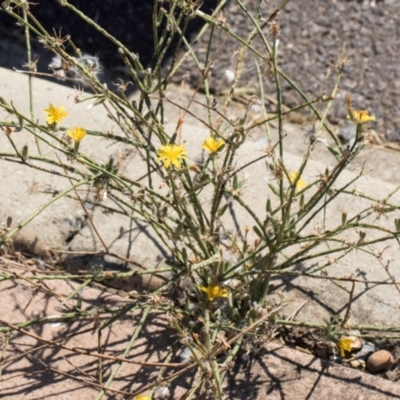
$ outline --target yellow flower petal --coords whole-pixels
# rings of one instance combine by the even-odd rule
[[[183,146],[172,144],[167,145],[161,145],[161,148],[157,152],[158,156],[158,160],[163,162],[165,168],[169,168],[172,163],[177,169],[181,168],[181,160],[187,159],[186,154],[187,154]]]
[[[345,356],[345,351],[350,352],[351,352],[353,343],[354,343],[354,338],[350,337],[343,337],[339,340],[338,344],[340,355],[340,357],[344,358]]]
[[[213,285],[206,287],[201,285],[200,289],[205,292],[209,301],[213,301],[215,298],[220,297],[225,297],[225,298],[229,297],[229,293],[226,289],[221,286],[217,285]]]
[[[137,395],[136,397],[135,395],[135,400],[152,400],[150,396],[144,395]]]
[[[52,125],[53,123],[57,124],[61,122],[68,114],[68,113],[63,106],[56,107],[52,104],[50,103],[48,108],[43,110],[48,115],[46,119],[47,124]]]
[[[376,120],[375,116],[371,115],[368,114],[370,113],[366,110],[359,110],[349,109],[349,114],[348,118],[353,119],[351,120],[357,124],[362,124],[368,121],[374,121]]]
[[[306,187],[307,185],[306,181],[305,181],[300,177],[297,182],[296,184],[296,188],[299,192],[300,191]],[[292,184],[294,184],[294,183],[298,177],[298,172],[291,172],[289,175],[289,179]]]
[[[76,127],[72,129],[73,130],[69,129],[67,131],[68,135],[73,139],[75,143],[79,143],[86,135],[86,132],[84,128],[78,127]]]
[[[224,140],[220,138],[216,140],[215,137],[211,136],[210,137],[206,139],[203,143],[202,148],[211,152],[212,153],[216,153],[225,143],[225,141]]]

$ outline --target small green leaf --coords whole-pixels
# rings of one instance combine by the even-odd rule
[[[342,225],[345,225],[347,220],[347,213],[348,212],[344,211],[342,213]]]
[[[302,195],[301,193],[300,199],[300,203],[299,201],[300,207],[300,209],[304,207],[305,198],[303,193]]]
[[[182,258],[184,263],[186,264],[188,260],[188,256],[187,253],[186,248],[183,248],[182,251]]]
[[[262,239],[264,239],[265,236],[260,230],[257,226],[253,226],[253,229],[257,236],[261,238]]]
[[[226,204],[220,208],[218,212],[218,216],[221,217],[226,211],[228,207],[228,204]]]
[[[269,183],[268,183],[268,185],[274,194],[278,196],[279,198],[279,193],[278,188],[276,188],[273,184]]]
[[[106,170],[110,172],[113,172],[113,165],[114,161],[113,158],[110,158],[108,163],[106,167]]]
[[[172,135],[171,139],[170,139],[168,144],[171,144],[169,145],[175,144],[175,143],[177,136],[177,132],[176,132]]]
[[[238,182],[238,177],[239,176],[235,175],[233,181],[233,183],[232,184],[234,189],[236,190],[238,187],[237,188]]]
[[[28,159],[28,146],[26,145],[24,145],[22,151],[21,156],[24,162]]]
[[[93,107],[103,104],[105,102],[106,98],[102,96],[102,97],[99,98],[94,102]]]
[[[328,149],[335,158],[339,161],[341,160],[341,152],[334,148],[330,146],[328,146]]]
[[[266,204],[266,209],[269,214],[273,213],[272,212],[272,207],[270,198],[268,198]]]

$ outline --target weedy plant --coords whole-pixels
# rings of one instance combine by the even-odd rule
[[[354,124],[354,140],[343,147],[327,122],[327,116],[345,66],[343,58],[337,64],[337,80],[331,94],[309,99],[297,84],[280,69],[278,61],[280,29],[277,18],[286,1],[277,9],[271,10],[261,1],[257,15],[251,15],[242,0],[235,0],[253,28],[245,39],[231,31],[223,16],[224,0],[219,2],[211,16],[201,12],[201,1],[177,0],[154,2],[153,32],[156,42],[154,58],[149,65],[142,65],[140,58],[67,0],[59,0],[60,6],[67,7],[115,44],[116,50],[129,71],[130,81],[119,80],[114,91],[101,82],[101,62],[97,57],[81,53],[74,44],[72,37],[48,32],[35,17],[33,5],[27,1],[3,1],[2,9],[24,27],[28,45],[32,34],[54,56],[49,66],[51,72],[39,74],[70,81],[84,89],[77,98],[77,102],[89,102],[95,107],[105,107],[120,133],[91,131],[83,126],[63,126],[64,117],[75,112],[59,104],[51,104],[44,110],[47,124],[40,124],[32,113],[26,116],[5,98],[0,98],[0,106],[9,116],[0,126],[15,150],[11,153],[0,152],[0,157],[51,173],[55,170],[71,182],[70,188],[52,197],[47,204],[15,228],[10,217],[0,236],[0,243],[5,253],[10,246],[13,236],[49,204],[75,194],[78,202],[81,197],[76,190],[89,184],[97,190],[97,203],[101,206],[108,197],[128,211],[126,218],[144,221],[153,228],[169,257],[167,269],[145,269],[141,274],[164,274],[168,279],[155,291],[141,293],[122,309],[101,311],[106,320],[95,327],[100,331],[134,309],[143,309],[143,314],[125,351],[100,391],[98,398],[110,389],[122,361],[131,350],[152,308],[168,314],[169,325],[176,330],[178,340],[184,348],[182,354],[183,366],[172,374],[160,373],[157,379],[131,393],[127,398],[167,397],[173,380],[190,369],[200,371],[200,379],[188,394],[199,399],[199,393],[208,393],[215,399],[224,399],[223,383],[228,369],[241,347],[251,347],[275,337],[281,324],[325,329],[328,339],[338,344],[340,354],[344,354],[341,337],[349,315],[332,325],[297,322],[283,317],[283,303],[269,300],[271,278],[297,274],[296,265],[332,256],[337,261],[356,249],[376,257],[371,245],[398,237],[400,222],[396,218],[392,231],[369,219],[372,215],[394,212],[399,208],[389,202],[395,191],[381,200],[358,194],[371,202],[370,206],[351,217],[344,211],[337,226],[315,232],[308,229],[316,218],[322,217],[338,195],[355,196],[350,186],[365,173],[363,169],[351,182],[337,186],[338,177],[360,152],[369,136],[367,123],[375,119],[368,112],[354,109],[349,98],[347,105],[349,118]],[[209,132],[197,154],[191,154],[179,134],[183,119],[179,121],[176,131],[170,135],[165,128],[164,104],[173,101],[164,95],[182,59],[192,57],[202,76],[201,88],[205,93],[208,121],[198,120]],[[215,30],[221,30],[237,39],[236,69],[226,74],[231,86],[222,106],[211,96],[208,82],[212,61],[209,54],[202,64],[184,34],[191,18],[200,18],[206,23],[200,34],[207,34],[211,44]],[[260,84],[258,99],[263,99],[264,80],[275,84],[276,109],[268,111],[261,100],[262,118],[256,122],[250,118],[251,102],[243,113],[232,118],[229,114],[246,52],[253,54]],[[120,171],[114,158],[105,164],[85,155],[82,144],[88,136],[98,137],[100,146],[117,143],[138,152],[147,173],[142,180],[133,180]],[[294,171],[287,167],[284,156],[285,118],[293,112],[302,110],[313,113],[316,122],[305,134],[305,152],[299,168]],[[265,203],[265,214],[259,215],[244,199],[245,186],[240,174],[258,162],[271,178],[260,201]],[[336,159],[336,164],[309,182],[303,178],[315,146],[327,146]],[[264,153],[238,168],[238,155],[256,127],[264,129],[265,138],[260,143]],[[231,205],[247,212],[246,228],[226,235],[224,228]],[[291,110],[283,106],[281,80],[286,80],[304,101]],[[36,149],[20,148],[13,142],[13,131],[22,129],[36,139]],[[84,277],[85,281],[71,296],[77,296],[82,288],[94,281],[103,281],[107,273],[97,269]],[[45,320],[32,320],[15,326],[3,321],[2,332],[10,332]],[[329,269],[328,261],[305,273],[310,279]],[[28,75],[39,75],[28,46]],[[139,101],[133,103],[126,94],[130,84],[139,92]],[[24,281],[54,279],[51,274],[24,277]],[[277,140],[272,139],[269,127],[273,120],[277,125]],[[366,231],[379,231],[383,236],[369,240]],[[18,275],[2,274],[0,280],[18,280]],[[183,287],[177,299],[171,300],[170,292]],[[77,310],[70,319],[86,318],[86,314]],[[252,44],[256,37],[263,43],[262,52]],[[167,61],[166,56],[172,45],[174,55]],[[199,161],[193,162],[203,149],[205,156]],[[343,238],[350,231],[355,240]],[[113,275],[122,278],[136,272]],[[350,308],[353,292],[348,290]],[[166,60],[169,67],[162,69]]]

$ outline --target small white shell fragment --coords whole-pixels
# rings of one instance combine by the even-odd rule
[[[349,363],[351,367],[357,369],[362,367],[362,362],[356,359],[349,362]]]
[[[364,343],[361,349],[355,355],[358,359],[362,359],[364,360],[368,358],[374,351],[375,353],[376,348],[374,344],[369,342],[365,342],[367,343]]]
[[[228,69],[226,69],[224,73],[225,77],[226,80],[228,84],[232,83],[235,77],[235,76],[234,72]]]

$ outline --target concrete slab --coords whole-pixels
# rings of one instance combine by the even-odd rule
[[[387,242],[371,245],[367,252],[352,250],[344,259],[336,260],[336,255],[331,256],[332,266],[317,270],[329,260],[328,256],[317,257],[311,261],[290,268],[290,272],[299,274],[315,269],[317,274],[325,274],[336,278],[357,277],[361,282],[356,284],[353,301],[350,323],[359,323],[395,326],[399,309],[399,294],[396,286],[388,282],[389,276],[379,259],[370,255],[385,249],[382,262],[390,261],[389,272],[395,281],[400,280],[397,241],[393,239]],[[17,242],[36,250],[42,257],[48,248],[74,252],[93,252],[104,251],[102,244],[91,226],[85,218],[85,212],[73,200],[68,198],[58,201],[41,213],[21,234]],[[110,251],[150,268],[163,266],[169,255],[162,243],[153,230],[141,221],[129,218],[129,209],[120,206],[121,214],[107,212],[100,207],[88,205],[95,225]],[[43,191],[60,192],[71,185],[67,179],[43,173],[20,164],[6,161],[4,156],[0,161],[5,193],[1,211],[2,222],[11,214],[14,228],[52,197]],[[292,275],[284,280],[278,275],[272,279],[272,293],[283,292],[283,299],[287,302],[286,313],[292,313],[305,298],[311,300],[300,312],[298,317],[303,320],[322,322],[327,322],[332,314],[342,315],[348,304],[349,294],[334,281],[325,279],[323,275],[314,279]],[[118,129],[101,106],[88,109],[85,103],[75,104],[73,90],[48,82],[35,82],[35,109],[38,113],[39,120],[44,121],[43,109],[51,102],[57,105],[64,105],[70,112],[66,122],[66,126],[83,126],[88,129],[106,131]],[[255,214],[264,217],[267,198],[276,203],[276,197],[269,188],[266,181],[275,184],[273,177],[262,160],[251,165],[238,175],[244,183],[243,198]],[[109,158],[124,154],[122,174],[133,178],[144,175],[147,171],[145,164],[136,153],[121,145],[108,146],[96,136],[90,136],[82,142],[82,149],[92,157],[105,163]],[[328,230],[341,224],[342,213],[346,211],[349,219],[374,204],[360,196],[352,195],[343,195],[333,201],[325,213],[320,212],[304,231],[304,235],[314,233],[323,227]],[[206,120],[207,110],[195,103],[191,109],[195,116],[185,115],[181,134],[191,162],[195,162],[202,157],[201,144],[210,133],[208,128],[196,121],[196,117]],[[13,101],[14,106],[28,113],[26,98],[26,77],[1,68],[0,73],[4,82],[2,97]],[[232,204],[224,220],[224,226],[227,236],[255,225],[249,213],[237,205]],[[388,183],[366,176],[360,178],[349,190],[382,199],[396,187]],[[103,256],[91,257],[78,257],[68,256],[66,267],[101,265],[108,269],[124,268],[120,263]],[[237,169],[260,156],[262,151],[254,139],[249,138],[238,152]],[[314,182],[327,166],[332,168],[332,158],[323,162],[317,161],[313,155],[302,177],[309,183]],[[165,130],[171,134],[175,131],[177,122],[182,116],[178,108],[166,102],[165,106],[168,119]],[[35,145],[32,136],[23,131],[11,133],[19,149],[28,142],[31,154],[35,154]],[[288,139],[297,138],[297,149],[307,150],[303,139],[299,140],[301,128],[289,124],[284,128],[289,132]],[[360,172],[355,165],[350,165],[343,173],[337,182],[337,187],[346,184]],[[296,171],[300,167],[301,157],[285,152],[284,159],[289,171]],[[387,217],[381,216],[378,222],[386,229],[394,230],[394,218],[400,218],[398,209]],[[139,288],[143,282],[137,276],[124,283],[124,290]],[[342,241],[358,241],[358,233],[354,230],[341,236]],[[1,151],[11,151],[11,146],[4,134],[0,138]],[[117,208],[112,192],[101,205]],[[366,240],[378,239],[383,233],[368,230]],[[209,205],[209,194],[205,191],[202,200],[206,210]],[[395,205],[400,205],[400,195],[395,193],[390,202]],[[377,214],[372,212],[366,223],[376,223]],[[178,94],[172,90],[165,96],[176,101]],[[49,157],[57,157],[57,152],[45,148]],[[80,193],[85,197],[91,188],[85,186]],[[231,112],[239,117],[244,110],[237,109]],[[281,258],[288,257],[294,252],[289,249]],[[256,131],[251,134],[260,138],[262,131]],[[327,247],[322,243],[319,251],[326,251]],[[386,284],[367,284],[367,280]],[[351,284],[344,282],[343,286],[349,290]],[[60,156],[64,163],[69,163],[64,156]],[[199,101],[205,103],[205,99],[198,96]],[[330,243],[330,249],[338,244]]]
[[[332,265],[316,272],[322,277],[313,279],[293,275],[283,280],[279,275],[272,280],[271,302],[283,301],[287,303],[284,313],[291,314],[306,299],[310,300],[299,312],[297,318],[304,321],[327,322],[332,314],[343,316],[349,300],[349,294],[338,287],[335,281],[326,279],[324,272],[336,278],[357,277],[361,281],[356,284],[349,323],[397,326],[399,314],[399,294],[390,277],[395,281],[400,281],[397,240],[370,245],[370,252],[385,250],[381,260],[364,252],[352,250],[345,259],[332,260]],[[83,210],[71,199],[64,198],[42,212],[21,234],[19,241],[34,250],[42,257],[46,257],[46,248],[56,248],[63,251],[99,251],[103,248],[85,219]],[[0,160],[2,184],[1,222],[11,214],[14,228],[47,201],[55,191],[60,192],[69,186],[69,181],[58,176],[45,174],[9,160],[4,155]],[[162,266],[168,256],[150,228],[138,221],[129,219],[122,215],[105,213],[100,207],[90,208],[96,226],[110,250],[143,264],[147,267]],[[293,371],[318,364],[321,369],[309,368],[313,376],[306,396],[298,395],[297,399],[325,396],[325,382],[345,382],[342,390],[351,383],[356,388],[350,399],[397,395],[397,388],[374,378],[369,388],[360,375],[345,379],[343,375],[333,375],[330,371],[323,380],[325,368],[321,362],[310,358],[297,363],[291,371],[274,375],[272,360],[268,359],[268,368],[261,367],[270,379],[262,378],[259,385],[265,385],[252,398],[263,399],[272,392],[281,397],[282,390],[289,395],[297,392],[297,387],[291,386],[295,379]],[[85,104],[75,104],[73,99],[75,92],[53,83],[35,81],[35,106],[40,120],[44,121],[43,109],[51,102],[69,108],[70,114],[66,122],[67,126],[83,126],[88,129],[107,131],[116,127],[101,107],[87,109]],[[261,161],[252,165],[240,175],[245,187],[243,198],[257,215],[264,215],[266,199],[274,197],[264,178],[273,183],[271,175]],[[0,68],[0,79],[3,83],[0,95],[8,101],[12,100],[17,108],[27,113],[26,88],[26,77]],[[343,211],[348,212],[348,219],[370,206],[368,201],[359,196],[347,195],[335,200],[325,216],[325,229],[330,229],[340,223]],[[195,162],[201,155],[200,145],[209,134],[209,130],[197,122],[195,118],[187,115],[183,127],[182,137],[191,160]],[[395,189],[394,185],[365,175],[351,189],[381,199]],[[96,137],[88,137],[82,144],[82,149],[103,162],[126,151],[123,146],[108,147]],[[253,224],[248,213],[234,205],[224,223],[228,234]],[[262,137],[262,132],[254,132],[254,138],[246,141],[238,154],[237,168],[262,155],[255,139]],[[125,156],[124,174],[135,178],[146,171],[137,154],[127,152]],[[313,182],[326,167],[332,165],[332,159],[319,160],[313,157],[304,174],[306,182]],[[18,148],[28,143],[31,157],[35,152],[35,143],[26,131],[12,133]],[[291,272],[301,273],[326,263],[328,259],[324,255],[310,262],[296,265]],[[111,269],[124,268],[114,260],[98,257],[88,257],[86,267],[101,264]],[[173,132],[180,115],[177,109],[167,104],[167,131]],[[284,159],[289,169],[295,171],[299,168],[301,157],[286,152]],[[387,217],[381,216],[378,222],[388,229],[393,229],[394,219],[400,217],[399,210]],[[18,308],[21,301],[14,296],[15,287],[6,287],[9,294],[10,315]],[[337,184],[342,185],[353,179],[358,170],[351,166],[344,171]],[[3,133],[0,137],[0,152],[10,152],[12,147]],[[307,232],[313,232],[323,225],[324,214],[315,218]],[[298,357],[290,354],[273,349],[268,351],[282,358]],[[124,289],[138,289],[143,283],[127,282]],[[345,241],[357,240],[357,231],[341,238]],[[396,193],[390,200],[396,206],[400,204],[400,195]],[[377,232],[368,232],[366,237],[369,241],[380,236]],[[287,124],[285,129],[301,132],[301,128]],[[12,386],[7,384],[10,396],[19,395]],[[111,194],[103,205],[115,206]],[[193,111],[202,116],[206,110],[201,106]],[[367,221],[374,223],[377,215],[372,213]],[[389,273],[381,264],[390,261]],[[236,398],[243,398],[243,385]],[[179,97],[173,90],[167,96]],[[203,200],[206,207],[209,200],[206,194]],[[303,386],[304,376],[299,381],[299,387]],[[307,149],[304,142],[297,147]],[[350,283],[343,282],[343,286],[350,288]],[[44,310],[45,316],[54,311]],[[17,368],[24,369],[30,365],[22,365]],[[250,376],[245,372],[243,382]],[[366,280],[383,283],[365,283]],[[291,255],[290,250],[281,257]],[[236,374],[230,381],[230,389]],[[236,109],[239,115],[244,110]],[[271,380],[278,385],[276,390]],[[285,384],[285,376],[290,377]]]
[[[90,355],[98,352],[98,332],[96,328],[96,321],[103,323],[111,316],[103,310],[105,305],[109,309],[126,306],[133,301],[97,288],[87,287],[82,291],[82,302],[80,310],[89,313],[71,321],[60,319],[62,315],[75,307],[76,299],[67,300],[68,296],[79,287],[79,282],[61,280],[47,281],[46,292],[35,293],[28,281],[21,279],[1,283],[2,302],[0,321],[1,329],[7,328],[2,321],[14,325],[43,317],[41,325],[27,326],[12,336],[2,355],[2,373],[0,377],[0,391],[3,399],[40,399],[87,400],[95,398],[107,381],[117,364],[113,357],[121,357],[143,314],[142,310],[134,310],[101,332],[101,353],[106,357],[101,366],[103,382],[99,384],[98,375],[99,367],[98,358]],[[260,400],[274,400],[289,399],[298,400],[336,398],[351,400],[375,399],[379,400],[396,399],[400,397],[400,385],[377,376],[327,362],[272,341],[257,352],[239,356],[228,372],[224,387],[226,398],[233,400],[251,399]],[[128,395],[140,390],[149,395],[150,389],[145,390],[158,374],[164,362],[166,367],[164,378],[187,366],[179,363],[180,346],[172,346],[173,341],[179,341],[174,331],[168,327],[165,313],[152,311],[127,357],[127,362],[123,362],[112,384],[107,386],[105,399],[132,398]],[[182,399],[193,386],[198,378],[198,370],[189,370],[182,378],[173,381],[170,387],[170,399]],[[0,258],[1,273],[14,273],[21,277],[29,277],[30,271],[25,265]],[[171,352],[173,357],[166,363],[167,356]],[[81,354],[76,353],[74,349],[79,349]],[[0,342],[5,337],[1,333]]]

